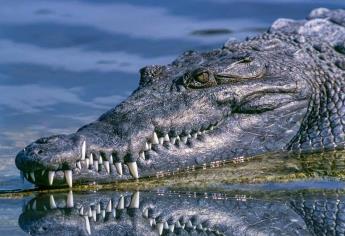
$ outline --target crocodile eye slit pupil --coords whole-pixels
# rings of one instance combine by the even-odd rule
[[[209,76],[207,72],[204,72],[197,74],[195,79],[199,82],[201,83],[205,83],[208,82],[209,78]]]

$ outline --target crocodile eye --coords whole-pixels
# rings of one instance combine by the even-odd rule
[[[209,73],[204,71],[202,72],[200,72],[194,75],[194,79],[199,82],[202,83],[207,83],[209,80]]]
[[[187,73],[184,78],[184,83],[187,87],[196,89],[199,88],[204,88],[213,86],[217,84],[215,79],[212,73],[206,69],[204,68],[201,68],[197,69],[191,73]]]

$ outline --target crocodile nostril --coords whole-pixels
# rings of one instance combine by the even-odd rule
[[[40,150],[36,153],[40,154],[44,151]]]

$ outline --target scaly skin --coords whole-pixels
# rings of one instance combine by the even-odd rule
[[[267,33],[244,41],[227,43],[223,48],[204,53],[186,52],[170,64],[163,66],[149,66],[142,69],[139,87],[123,102],[103,115],[96,121],[81,128],[74,134],[42,138],[28,146],[17,155],[15,163],[29,181],[42,186],[58,186],[87,183],[94,182],[101,183],[133,178],[143,177],[217,161],[229,160],[240,157],[245,157],[275,151],[285,151],[310,152],[339,149],[344,149],[345,123],[345,11],[339,10],[316,9],[310,15],[308,21],[277,20]]]

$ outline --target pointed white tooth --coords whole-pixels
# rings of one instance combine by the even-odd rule
[[[90,206],[88,212],[88,217],[92,217],[92,210]]]
[[[159,144],[158,136],[157,136],[156,132],[154,132],[151,139],[151,143],[154,144]]]
[[[132,195],[130,206],[130,208],[139,208],[139,204],[140,198],[139,192],[138,191],[136,192]]]
[[[212,130],[210,131],[214,130],[214,126],[212,126],[214,125],[210,126],[209,130]]]
[[[110,164],[113,164],[113,157],[114,156],[110,155],[109,160]]]
[[[181,140],[180,136],[178,136],[180,135],[176,136],[176,140]]]
[[[96,207],[96,213],[99,214],[101,213],[101,207],[99,202]]]
[[[187,138],[191,138],[192,137],[189,133],[187,136]]]
[[[175,144],[176,142],[176,137],[173,137],[170,139],[172,144]]]
[[[101,155],[99,158],[99,164],[103,164],[103,159]]]
[[[71,191],[70,190],[67,196],[67,208],[73,208],[74,206],[73,192]]]
[[[105,169],[108,174],[110,173],[110,166],[109,161],[103,161]]]
[[[27,180],[29,179],[29,174],[26,172],[24,172],[24,175]]]
[[[86,141],[83,141],[81,153],[81,160],[85,160],[86,152]]]
[[[102,210],[101,213],[103,220],[105,218],[106,212],[105,210]]]
[[[167,222],[165,222],[164,225],[164,229],[169,229],[169,226]]]
[[[148,145],[150,151],[152,148],[152,144],[150,143]]]
[[[145,159],[145,155],[144,151],[141,151],[139,154],[139,158],[143,159],[144,161]]]
[[[112,212],[113,218],[116,218],[116,210],[114,209],[112,209]]]
[[[200,223],[197,227],[198,230],[203,230],[203,228],[201,224]]]
[[[81,169],[82,168],[81,163],[80,161],[77,161],[76,165],[78,169]]]
[[[98,163],[99,164],[97,160],[95,160],[94,163],[94,168],[97,173],[99,169]]]
[[[150,223],[151,228],[153,225],[153,221],[155,220],[151,218],[149,219]]]
[[[146,141],[144,150],[147,151],[151,149],[149,143],[147,143]]]
[[[127,163],[127,164],[129,168],[130,174],[135,178],[139,178],[138,170],[137,167],[137,163],[135,162],[131,162]]]
[[[84,215],[84,208],[82,206],[79,211],[79,215]]]
[[[91,235],[91,229],[89,220],[88,216],[84,216],[85,223],[85,227],[88,234]]]
[[[93,165],[93,159],[94,161],[93,156],[93,155],[91,152],[89,160],[89,165]]]
[[[176,227],[177,228],[182,228],[182,227],[179,221],[178,221],[175,223]]]
[[[34,172],[31,172],[29,173],[31,178],[34,183],[35,181],[35,176]]]
[[[187,140],[187,136],[183,136],[182,139],[181,139],[184,144],[186,144],[188,139]]]
[[[161,146],[164,142],[164,137],[160,137],[162,138],[159,138],[159,144],[161,144]]]
[[[36,200],[33,200],[32,207],[31,208],[32,210],[36,210]]]
[[[54,209],[57,208],[53,195],[50,195],[49,201],[50,205],[50,209]]]
[[[158,230],[159,235],[162,235],[163,231],[164,224],[162,222],[158,222],[160,223],[156,223],[158,224],[156,225]]]
[[[192,137],[195,138],[197,138],[197,133],[193,133]]]
[[[145,210],[144,208],[143,214],[144,218],[148,218],[148,211],[149,213],[148,208],[146,208]]]
[[[112,202],[113,201],[109,200],[106,208],[106,212],[112,212]]]
[[[116,162],[115,165],[117,172],[121,177],[123,173],[122,170],[122,164],[120,162]]]
[[[44,168],[41,172],[41,176],[43,176],[45,174],[45,170]]]
[[[170,232],[174,232],[175,225],[173,224],[171,225],[169,225],[169,230]]]
[[[167,133],[164,137],[164,141],[169,142],[170,140],[169,135]]]
[[[85,160],[87,170],[89,168],[90,164],[89,158],[86,158]]]
[[[121,196],[118,202],[117,209],[124,209],[124,198],[125,197]]]
[[[93,210],[92,211],[92,217],[94,221],[95,223],[97,219],[97,214],[95,209]]]
[[[48,177],[49,185],[52,186],[53,184],[54,177],[55,175],[55,171],[49,171],[48,173]]]
[[[72,181],[73,183],[72,178],[72,170],[65,170],[64,172],[66,181],[69,187],[71,188],[72,186]]]
[[[190,220],[187,222],[187,227],[189,228],[193,228],[193,226]]]

